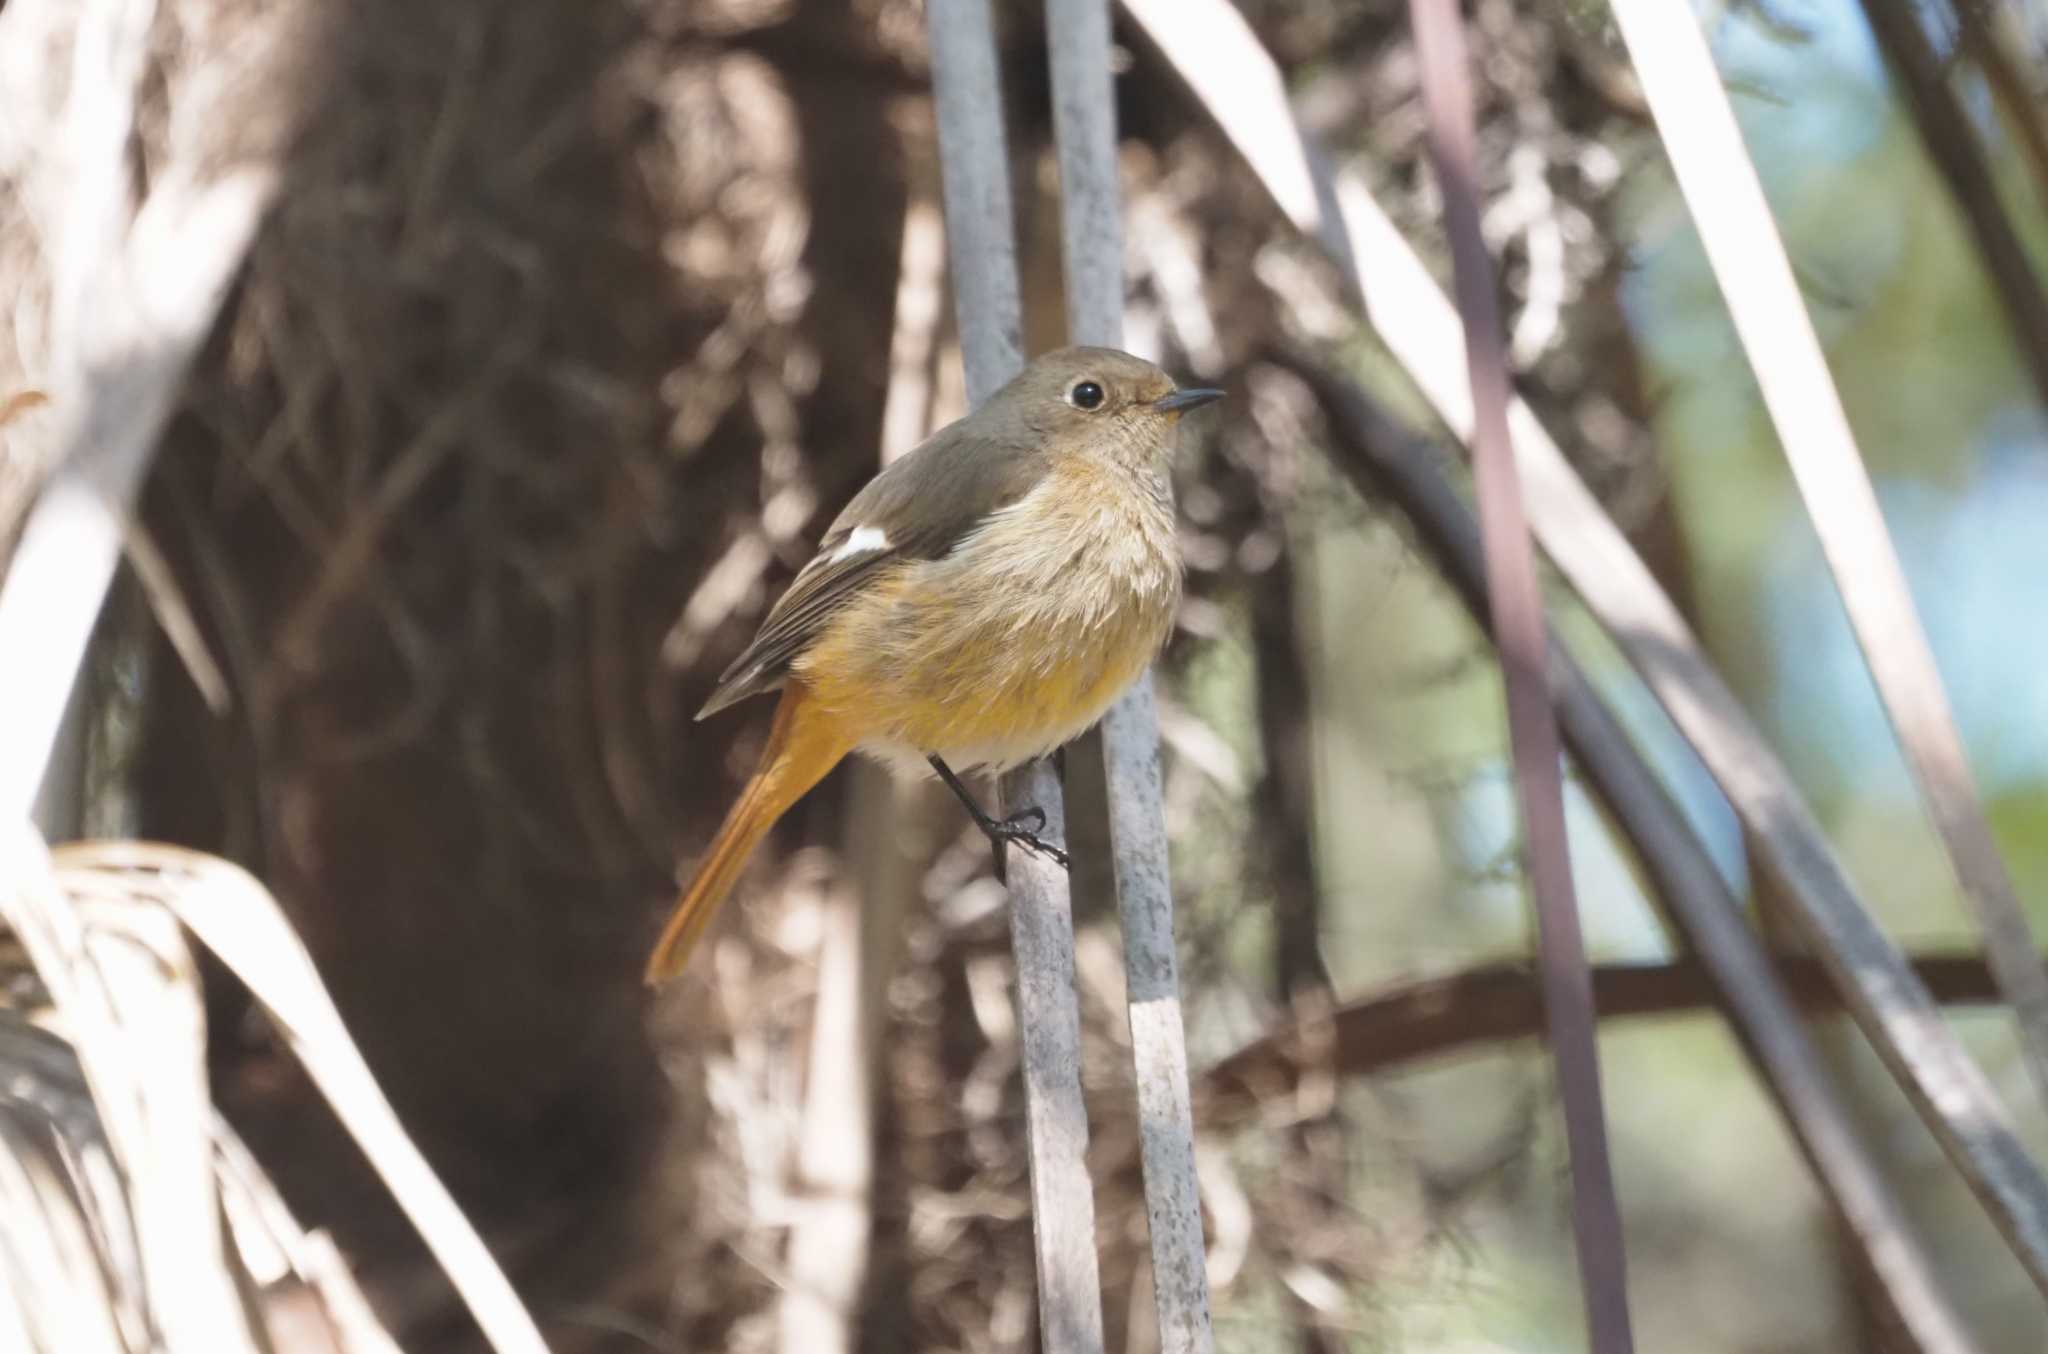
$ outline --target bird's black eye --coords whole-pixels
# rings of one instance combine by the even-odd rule
[[[1073,386],[1068,393],[1068,400],[1075,407],[1085,411],[1092,411],[1101,406],[1105,398],[1105,393],[1101,385],[1093,381],[1082,381]]]

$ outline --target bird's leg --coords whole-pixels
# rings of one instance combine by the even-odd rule
[[[1051,858],[1063,869],[1070,868],[1068,853],[1037,835],[1045,828],[1047,821],[1044,811],[1035,806],[1025,808],[1001,820],[995,819],[980,806],[954,772],[939,755],[933,754],[927,758],[940,778],[961,802],[977,826],[990,841],[995,875],[998,881],[1006,883],[1006,848],[1011,841]]]

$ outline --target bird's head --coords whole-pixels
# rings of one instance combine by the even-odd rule
[[[987,405],[991,413],[1020,420],[1052,455],[1085,455],[1143,467],[1162,462],[1173,450],[1175,429],[1182,413],[1223,397],[1223,390],[1181,387],[1154,363],[1115,349],[1079,346],[1055,350],[1038,357]]]

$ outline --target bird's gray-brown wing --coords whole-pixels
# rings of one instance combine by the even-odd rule
[[[702,719],[744,698],[780,687],[792,663],[806,650],[830,619],[879,573],[897,561],[940,559],[993,513],[1023,497],[1044,473],[1047,462],[1032,436],[992,439],[968,426],[971,420],[949,426],[883,471],[857,494],[827,531],[817,551],[772,608],[752,642],[724,672],[714,693],[696,718]]]

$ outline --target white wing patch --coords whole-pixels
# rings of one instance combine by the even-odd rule
[[[838,563],[861,554],[886,550],[889,544],[885,531],[877,527],[862,526],[854,529],[842,544],[830,557],[829,562]]]

